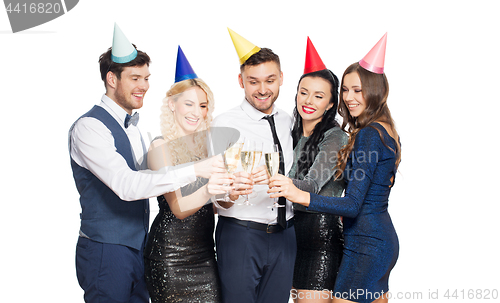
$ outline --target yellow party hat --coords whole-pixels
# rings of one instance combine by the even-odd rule
[[[235,48],[238,56],[239,58],[240,65],[244,64],[247,59],[254,54],[260,51],[260,48],[256,46],[232,30],[228,28],[228,30]]]

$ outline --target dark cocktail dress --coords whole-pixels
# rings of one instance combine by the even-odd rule
[[[214,214],[212,204],[207,204],[192,215],[182,220],[175,217],[164,197],[160,195],[158,199],[160,210],[152,225],[144,253],[145,261],[145,272],[148,289],[153,303],[166,302],[220,302],[220,291],[218,271],[215,256],[213,235],[214,227]],[[207,182],[200,179],[196,182],[181,188],[182,196],[188,195]]]
[[[397,235],[388,212],[388,199],[396,173],[395,141],[380,124],[374,123],[360,131],[356,137],[354,147],[344,173],[348,183],[346,189],[345,198],[329,197],[312,194],[308,209],[340,215],[344,217],[344,252],[334,290],[336,295],[341,298],[357,302],[371,302],[387,292],[389,275],[397,260],[399,251],[399,244]],[[384,142],[380,139],[379,130],[382,134]]]
[[[297,255],[294,270],[293,287],[297,289],[314,290],[329,290],[333,291],[338,269],[341,261],[343,245],[342,224],[338,215],[311,211],[298,204],[294,204],[294,215],[297,244]],[[302,190],[326,196],[340,197],[344,189],[345,181],[334,181],[333,178],[337,152],[347,143],[347,135],[337,126],[325,132],[324,137],[319,144],[319,151],[311,167],[305,176],[297,176],[298,160],[308,137],[301,137],[294,149],[294,162],[289,174],[293,181],[295,186]]]

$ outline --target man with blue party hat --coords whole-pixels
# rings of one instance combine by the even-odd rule
[[[77,189],[80,195],[81,213],[81,223],[76,252],[76,269],[78,281],[84,292],[85,302],[150,302],[144,276],[143,250],[149,226],[149,199],[177,189],[196,180],[197,176],[208,178],[213,170],[213,161],[210,160],[174,170],[169,166],[154,173],[146,168],[146,147],[137,125],[139,116],[133,112],[143,106],[144,97],[149,88],[149,71],[150,57],[130,43],[119,27],[115,23],[113,45],[99,59],[101,77],[106,89],[100,103],[78,119],[71,127],[69,133],[69,146],[72,170]]]

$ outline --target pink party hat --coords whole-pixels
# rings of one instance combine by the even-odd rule
[[[365,69],[371,72],[379,74],[383,74],[384,72],[385,53],[386,49],[387,33],[384,34],[384,35],[370,51],[364,58],[359,61],[359,65]]]
[[[304,74],[326,69],[326,67],[320,57],[309,37],[307,37],[307,41],[306,56],[305,61]]]

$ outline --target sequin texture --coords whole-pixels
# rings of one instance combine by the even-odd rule
[[[334,291],[339,294],[355,294],[345,299],[357,302],[372,302],[374,297],[387,293],[389,289],[388,282],[389,275],[397,260],[399,252],[399,243],[397,235],[388,211],[388,199],[396,172],[395,142],[380,124],[375,123],[360,130],[357,136],[352,153],[346,167],[345,176],[348,182],[345,195],[343,198],[327,197],[311,194],[310,205],[307,209],[331,213],[344,216],[344,252]],[[383,135],[383,142],[379,134],[379,130]]]
[[[218,271],[215,256],[213,234],[215,221],[212,203],[204,206],[194,214],[182,220],[176,218],[170,209],[164,197],[160,195],[158,199],[160,210],[152,225],[145,251],[145,268],[147,285],[153,303],[166,302],[220,302],[220,291]],[[193,189],[182,188],[183,195],[188,194],[186,190],[192,193]]]
[[[315,290],[333,290],[335,281],[342,256],[343,243],[342,228],[342,224],[338,216],[322,213],[312,213],[296,211],[294,215],[298,250],[294,270],[294,276],[293,285],[296,289]]]
[[[339,266],[341,261],[343,244],[342,223],[337,215],[309,211],[304,207],[298,204],[294,204],[294,214],[297,245],[297,255],[294,270],[293,285],[296,289],[313,290],[333,290]],[[336,156],[338,150],[347,143],[347,135],[338,127],[334,127],[324,133],[324,138],[318,143],[319,151],[306,176],[297,176],[298,159],[309,137],[301,136],[294,149],[294,161],[289,175],[293,180],[294,185],[302,190],[326,196],[341,196],[345,185],[343,181],[334,181],[333,176],[335,172]]]

